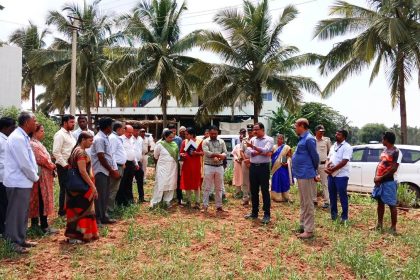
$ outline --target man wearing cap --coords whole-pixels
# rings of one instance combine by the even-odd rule
[[[247,142],[249,142],[254,135],[253,132],[253,125],[248,123],[247,128],[248,136],[243,138],[241,145],[241,150],[240,152],[242,160],[243,158],[242,165],[242,176],[243,180],[242,187],[243,199],[243,203],[242,203],[244,206],[249,205],[250,195],[250,180],[249,176],[250,168],[250,159],[245,153],[247,149]]]
[[[331,146],[332,146],[330,138],[324,136],[325,132],[324,126],[320,124],[315,127],[315,134],[317,150],[320,159],[320,163],[317,171],[318,171],[323,189],[323,202],[324,202],[322,207],[325,209],[329,208],[329,201],[328,180],[328,176],[325,171],[326,167],[326,163]],[[315,193],[314,202],[317,206],[317,202],[316,191]]]

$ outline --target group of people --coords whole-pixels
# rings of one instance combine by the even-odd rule
[[[155,144],[152,137],[148,137],[144,128],[103,117],[96,123],[97,133],[89,130],[86,116],[79,116],[77,120],[79,128],[74,131],[76,119],[73,115],[64,115],[61,120],[61,128],[54,136],[52,157],[43,145],[44,127],[36,122],[35,114],[23,111],[18,118],[18,128],[12,118],[2,117],[0,123],[0,234],[11,242],[16,252],[24,253],[35,244],[26,240],[27,220],[31,217],[31,226],[40,228],[46,235],[58,232],[48,224],[48,217],[54,214],[54,176],[58,177],[60,189],[58,216],[66,216],[67,222],[65,235],[70,243],[87,242],[98,238],[98,226],[115,223],[110,214],[120,205],[127,206],[134,203],[133,184],[136,178],[138,193],[138,203],[146,202],[143,186],[149,154],[153,155],[155,165],[155,182],[150,204],[151,209],[160,206],[169,207],[176,194],[178,204],[207,212],[209,208],[210,195],[214,192],[216,211],[223,212],[224,174],[228,153],[225,142],[219,136],[219,129],[212,125],[202,137],[197,137],[194,127],[178,128],[172,124],[163,130],[162,137]],[[257,220],[260,208],[260,191],[262,195],[264,213],[262,223],[269,224],[271,217],[271,200],[278,202],[292,201],[288,191],[296,179],[299,191],[300,211],[300,225],[298,237],[304,239],[313,237],[315,208],[317,202],[316,183],[322,183],[324,190],[324,208],[330,208],[332,220],[338,219],[337,195],[342,205],[341,222],[346,224],[348,220],[347,186],[350,170],[349,162],[352,155],[352,148],[346,141],[348,134],[346,130],[337,130],[334,145],[323,135],[326,129],[321,125],[317,126],[315,137],[310,133],[308,119],[298,119],[295,124],[295,131],[300,138],[295,151],[285,143],[285,137],[278,133],[276,146],[272,137],[268,136],[262,123],[257,123],[240,130],[240,143],[233,148],[234,164],[233,185],[237,187],[235,197],[242,198],[244,207],[251,201],[252,209],[244,218]],[[389,205],[392,213],[392,229],[396,232],[396,183],[393,177],[403,156],[395,146],[395,135],[391,132],[386,132],[383,137],[385,148],[376,172],[374,197],[378,199],[378,230],[383,226],[384,204]]]

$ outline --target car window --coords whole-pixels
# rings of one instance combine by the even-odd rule
[[[230,152],[232,152],[233,149],[232,144],[231,138],[222,138],[225,142],[227,151]]]
[[[354,149],[353,152],[351,162],[362,162],[363,156],[363,152],[364,154],[365,149]]]
[[[380,155],[383,150],[384,149],[368,149],[367,152],[366,158],[366,162],[379,162],[380,160]]]
[[[420,160],[420,151],[404,149],[401,149],[402,155],[403,155],[402,159],[402,163],[414,163]]]

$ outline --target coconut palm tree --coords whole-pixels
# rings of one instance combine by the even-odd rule
[[[10,43],[16,45],[22,49],[22,85],[21,96],[23,100],[27,100],[31,97],[32,107],[32,111],[35,112],[36,106],[36,100],[35,85],[39,83],[39,78],[36,71],[30,66],[28,62],[28,58],[34,50],[42,49],[46,46],[45,39],[49,33],[47,29],[40,30],[40,28],[36,25],[29,21],[29,25],[26,27],[20,28],[16,30],[10,35],[9,40]]]
[[[47,25],[53,25],[61,34],[63,38],[55,38],[53,43],[50,48],[41,51],[35,52],[31,58],[31,62],[47,78],[44,82],[48,90],[55,91],[46,96],[53,96],[62,100],[56,103],[64,107],[69,97],[71,65],[71,43],[72,31],[69,27],[72,23],[70,17],[78,18],[82,21],[81,28],[78,32],[77,45],[77,95],[81,97],[83,102],[79,102],[85,110],[90,122],[91,118],[90,109],[95,102],[96,98],[97,87],[100,81],[109,88],[112,88],[105,72],[105,66],[109,59],[106,54],[106,50],[111,47],[118,41],[119,35],[118,33],[113,34],[111,30],[113,23],[111,18],[105,14],[101,14],[98,6],[99,0],[89,4],[84,3],[83,8],[76,4],[67,4],[63,7],[62,12],[56,11],[50,11],[47,17]],[[54,86],[49,86],[52,82]]]
[[[320,66],[320,70],[323,75],[328,75],[336,71],[337,72],[322,92],[326,95],[330,95],[348,78],[354,74],[358,74],[373,63],[373,67],[370,78],[370,84],[374,80],[382,65],[385,68],[389,85],[393,108],[399,103],[401,122],[401,140],[403,144],[407,143],[407,119],[405,89],[407,83],[417,70],[420,84],[420,2],[412,0],[368,0],[369,8],[360,7],[344,1],[337,1],[330,9],[330,14],[333,18],[320,21],[315,29],[315,36],[323,40],[333,39],[339,36],[350,36],[352,37],[336,44],[330,51]]]
[[[180,20],[183,13],[186,9],[186,3],[179,4],[174,0],[154,0],[152,1],[142,1],[137,4],[130,14],[124,15],[121,19],[121,23],[124,27],[124,33],[128,41],[133,45],[126,48],[125,53],[115,60],[110,69],[111,73],[118,72],[124,76],[117,89],[117,94],[121,100],[133,101],[141,97],[146,87],[153,87],[156,95],[160,98],[163,118],[163,127],[167,126],[167,104],[171,96],[176,98],[183,105],[191,100],[192,84],[188,82],[188,78],[185,74],[189,66],[198,60],[183,54],[194,46],[194,34],[190,34],[180,39]],[[140,43],[140,47],[135,47],[135,43]]]
[[[321,57],[312,53],[298,55],[298,47],[284,45],[280,40],[279,36],[286,25],[296,18],[298,12],[294,6],[287,6],[283,11],[276,22],[272,23],[271,17],[267,0],[263,0],[258,4],[248,1],[244,1],[242,11],[236,8],[223,10],[217,13],[214,20],[223,28],[222,32],[206,31],[201,31],[198,36],[201,49],[211,51],[220,56],[227,64],[219,65],[201,65],[192,67],[191,71],[202,77],[210,77],[203,88],[204,102],[199,114],[209,115],[218,111],[227,105],[233,104],[239,100],[246,102],[253,102],[254,108],[254,121],[257,122],[263,103],[263,88],[272,91],[276,98],[289,110],[296,110],[303,97],[303,90],[317,94],[321,91],[317,84],[309,78],[289,73],[305,65],[312,65],[320,61]]]

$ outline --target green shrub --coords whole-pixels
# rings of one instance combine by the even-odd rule
[[[405,184],[400,184],[397,189],[397,200],[399,205],[405,207],[412,207],[416,206],[417,202],[417,199],[416,192],[411,189],[409,185]]]
[[[232,185],[233,179],[233,175],[234,171],[233,168],[233,164],[231,164],[225,169],[224,176],[224,183],[227,184]]]
[[[50,153],[52,152],[54,134],[59,130],[59,127],[55,121],[42,113],[43,112],[37,112],[35,113],[37,121],[37,122],[43,125],[45,130],[45,137],[43,141],[44,146],[45,146]],[[9,107],[7,108],[0,108],[0,116],[5,117],[5,116],[13,118],[17,121],[20,111],[18,108],[14,107]]]

